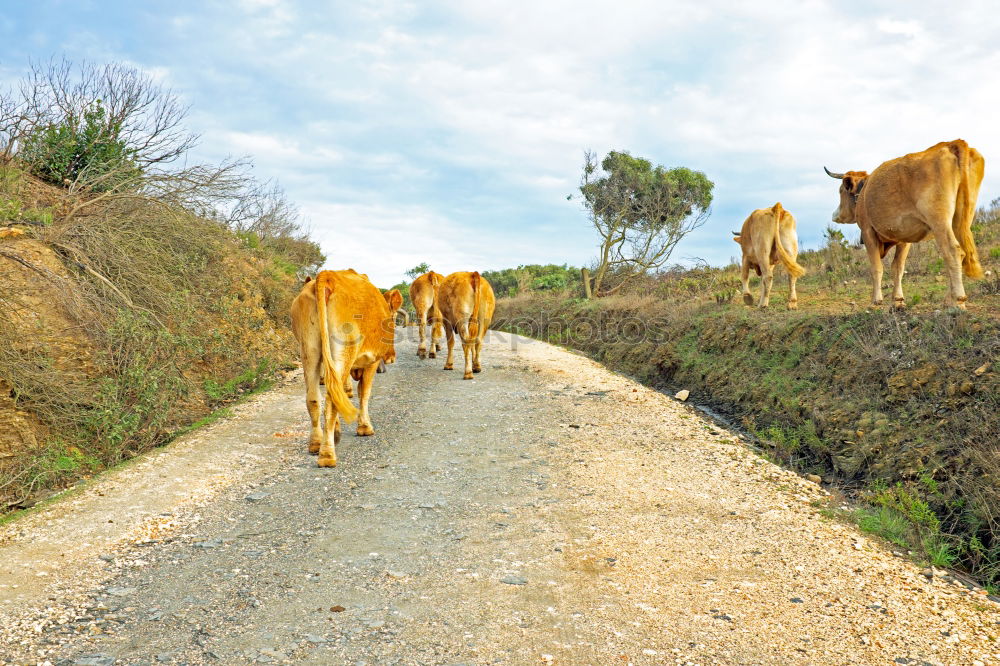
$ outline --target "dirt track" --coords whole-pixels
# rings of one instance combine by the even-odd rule
[[[898,558],[849,527],[825,519],[811,503],[825,498],[821,489],[758,458],[734,436],[703,420],[691,409],[574,355],[536,342],[521,341],[513,351],[508,336],[496,336],[484,349],[484,372],[471,381],[440,369],[443,360],[418,361],[412,341],[398,344],[399,362],[376,380],[372,409],[376,437],[343,437],[335,470],[320,470],[305,450],[306,411],[299,377],[239,408],[237,414],[0,531],[0,663],[106,664],[121,663],[510,664],[949,664],[1000,663],[1000,605]]]

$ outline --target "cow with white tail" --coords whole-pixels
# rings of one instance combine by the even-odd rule
[[[795,217],[778,202],[773,207],[754,210],[744,222],[739,233],[734,232],[734,241],[740,245],[742,250],[742,289],[744,304],[753,305],[754,301],[749,285],[750,270],[754,270],[762,278],[761,293],[758,302],[760,308],[768,308],[775,267],[780,263],[788,271],[790,282],[788,309],[797,309],[796,280],[805,274],[805,269],[797,263],[798,248]]]

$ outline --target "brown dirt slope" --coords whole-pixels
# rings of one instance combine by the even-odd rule
[[[74,219],[62,219],[58,202],[66,195],[7,165],[0,174],[0,209],[32,212],[41,222],[24,219],[0,220],[0,306],[0,512],[30,505],[55,490],[168,440],[174,432],[242,394],[268,382],[274,371],[295,361],[294,344],[287,326],[287,306],[296,287],[295,268],[249,246],[219,223],[150,204],[117,204]]]

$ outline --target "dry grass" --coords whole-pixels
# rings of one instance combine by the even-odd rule
[[[28,235],[0,241],[0,389],[11,397],[0,403],[0,423],[11,425],[0,438],[0,509],[31,504],[45,493],[169,440],[171,433],[244,392],[268,383],[271,370],[293,362],[294,350],[285,320],[288,305],[298,285],[290,260],[267,249],[249,247],[222,224],[150,200],[117,200],[68,219],[59,212],[63,193],[7,166],[0,174],[0,202],[16,202],[10,209],[55,211],[48,223],[21,225]]]

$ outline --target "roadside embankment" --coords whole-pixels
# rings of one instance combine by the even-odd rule
[[[0,514],[31,506],[60,489],[161,444],[222,406],[269,384],[277,370],[295,362],[295,348],[287,323],[287,307],[299,283],[296,273],[314,258],[299,259],[285,249],[263,247],[255,234],[238,234],[220,221],[200,216],[185,208],[137,195],[89,207],[87,216],[67,214],[66,206],[84,198],[40,181],[14,164],[0,167],[0,199],[19,210],[46,211],[45,220],[36,224],[22,216],[0,223],[0,300]],[[305,247],[310,241],[292,238]]]
[[[937,566],[962,565],[994,589],[1000,582],[1000,422],[1000,323],[965,313],[910,314],[873,311],[838,314],[750,310],[734,305],[682,306],[634,296],[587,301],[546,298],[532,294],[497,302],[496,327],[580,350],[596,360],[660,389],[689,388],[693,400],[708,405],[758,435],[780,461],[848,486],[868,502],[875,530],[901,546],[915,547]]]

